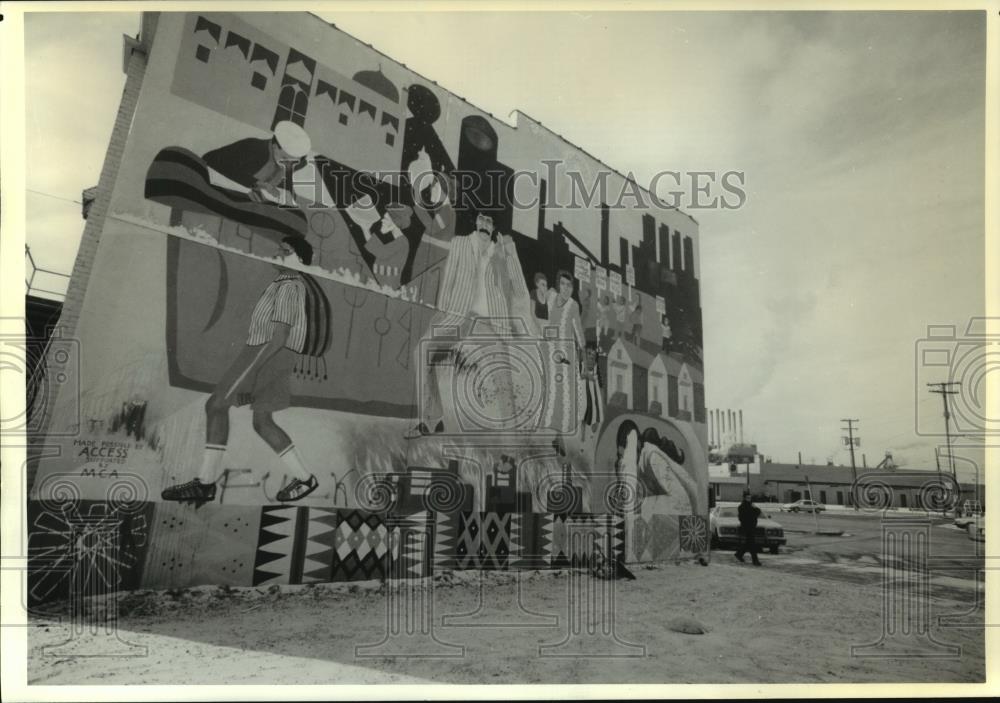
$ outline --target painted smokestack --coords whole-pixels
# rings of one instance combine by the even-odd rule
[[[739,411],[739,440],[741,444],[744,442],[743,425],[743,421],[742,408]]]

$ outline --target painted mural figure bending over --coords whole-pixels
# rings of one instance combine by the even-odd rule
[[[624,420],[618,428],[616,441],[618,457],[617,471],[621,474],[630,474],[634,473],[647,496],[663,496],[658,500],[661,509],[670,514],[690,514],[698,504],[696,483],[683,467],[686,457],[683,451],[669,438],[659,436],[658,432],[651,427],[640,433],[637,425],[632,420]]]
[[[287,194],[292,192],[291,173],[306,165],[305,156],[311,147],[311,141],[307,133],[298,125],[287,120],[275,125],[273,138],[268,139],[246,138],[206,153],[203,157],[205,161],[214,172],[209,174],[217,182],[219,174],[248,190],[247,194],[252,201],[260,203],[266,202],[281,203],[283,189]],[[222,182],[223,187],[232,185]]]
[[[279,456],[293,478],[276,494],[279,501],[293,501],[306,497],[319,486],[316,477],[306,469],[291,439],[273,419],[273,412],[290,407],[290,381],[298,356],[307,351],[309,338],[315,336],[307,315],[311,288],[302,274],[278,264],[278,275],[261,295],[254,309],[245,346],[206,402],[206,446],[199,475],[188,482],[163,489],[162,498],[166,500],[200,503],[214,500],[219,469],[229,437],[229,407],[251,404],[254,430]],[[306,266],[312,261],[312,247],[303,239],[286,237],[280,247],[283,262],[293,258]]]

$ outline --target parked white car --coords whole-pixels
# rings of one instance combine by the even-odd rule
[[[792,503],[784,504],[781,510],[795,513],[800,512],[820,512],[826,509],[824,505],[815,501],[805,499],[801,499]]]
[[[717,504],[710,512],[709,520],[712,545],[716,547],[738,547],[741,542],[739,531],[738,503]],[[778,553],[780,547],[786,544],[786,540],[782,526],[778,523],[762,508],[755,532],[755,542],[760,550],[768,549],[772,554]]]
[[[970,522],[966,525],[966,531],[969,539],[985,542],[985,514],[973,517]]]

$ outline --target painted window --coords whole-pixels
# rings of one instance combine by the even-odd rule
[[[306,113],[308,104],[308,96],[297,84],[287,84],[281,90],[278,107],[276,111],[275,122],[289,120],[301,126],[305,124]]]

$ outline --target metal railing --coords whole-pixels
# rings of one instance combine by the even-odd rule
[[[60,301],[64,301],[70,278],[68,274],[38,266],[28,244],[25,248],[26,268],[26,294]]]

